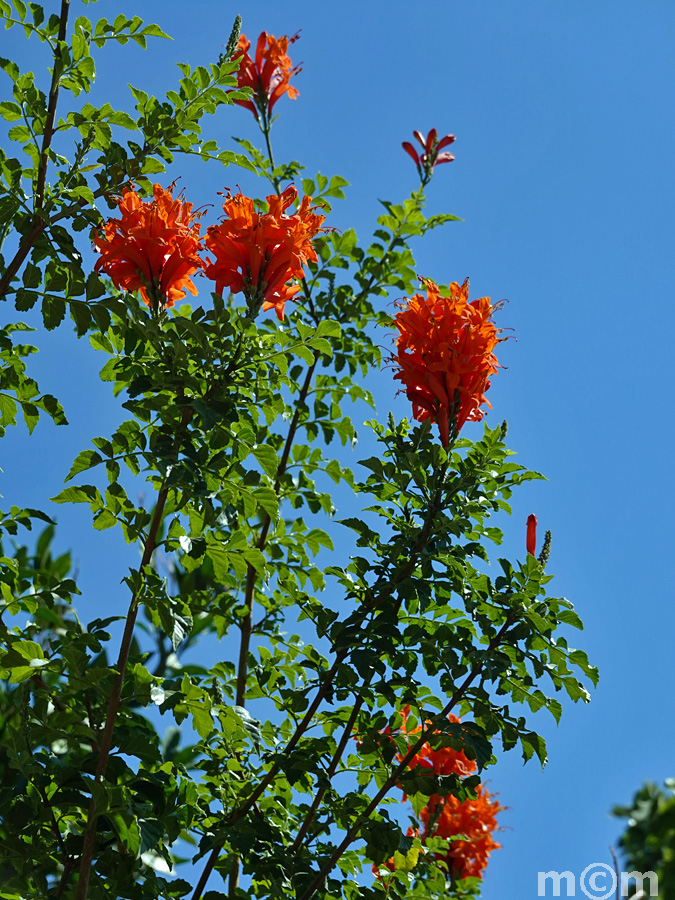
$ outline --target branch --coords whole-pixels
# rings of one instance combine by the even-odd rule
[[[429,540],[437,511],[437,504],[440,498],[440,491],[433,506],[407,563],[394,578],[385,582],[382,577],[379,582],[382,586],[382,591],[375,593],[377,585],[371,588],[371,601],[364,601],[362,608],[362,618],[365,618],[380,601],[389,597],[400,583],[412,574],[417,564],[419,555]],[[317,710],[331,688],[333,680],[339,668],[349,654],[351,648],[344,648],[337,652],[334,662],[322,681],[313,700],[283,752],[280,756],[288,756],[294,749],[310,725]],[[268,773],[241,805],[233,810],[225,823],[226,827],[231,827],[241,820],[255,804],[279,771],[281,765],[278,761],[273,763]],[[199,900],[218,859],[225,842],[220,840],[213,849],[192,896],[192,900]]]
[[[352,732],[355,721],[364,701],[363,693],[357,699],[344,729],[342,737],[329,766],[327,773],[327,777],[329,781],[333,778]],[[291,848],[291,852],[296,853],[302,847],[304,839],[307,834],[321,802],[326,792],[327,788],[321,788],[318,792]]]
[[[309,900],[321,886],[347,848],[357,836],[364,821],[369,818],[392,787],[396,785],[400,777],[407,768],[410,762],[421,750],[424,745],[435,732],[433,725],[422,729],[418,741],[411,747],[368,806],[357,818],[332,856],[310,884],[299,900]],[[440,717],[447,717],[456,704],[464,695],[482,669],[482,664],[475,664],[462,684],[453,694],[444,708],[439,714]],[[502,639],[514,623],[516,617],[511,615],[489,644],[486,653],[490,653],[501,643]]]
[[[62,0],[57,44],[54,50],[54,60],[48,105],[34,195],[34,214],[32,226],[23,239],[14,257],[0,280],[0,299],[5,295],[13,279],[28,255],[35,242],[46,227],[46,223],[40,214],[43,209],[50,147],[54,133],[54,125],[60,80],[62,73],[62,64],[60,44],[65,40],[69,10],[70,0]]]
[[[138,592],[133,593],[128,612],[116,667],[117,672],[108,706],[105,724],[101,738],[95,780],[100,784],[105,777],[112,744],[117,714],[119,710],[122,689],[139,606]],[[96,830],[98,817],[94,795],[92,791],[86,826],[84,831],[79,880],[77,885],[76,900],[87,900],[87,893],[96,840]],[[156,547],[158,533],[170,487],[166,486],[166,477],[160,490],[145,544],[139,572],[149,563]],[[193,413],[192,407],[185,407],[182,416],[174,447],[174,454],[178,456],[183,430],[188,425]]]
[[[104,728],[101,741],[95,780],[101,784],[105,776],[112,743],[117,714],[119,710],[122,688],[139,605],[137,593],[133,593],[127,615],[124,632],[116,665],[117,671],[110,699]],[[87,900],[88,886],[96,838],[97,815],[94,793],[92,792],[86,827],[84,833],[79,879],[77,887],[76,900]],[[139,570],[140,572],[149,563],[156,544],[156,539],[169,489],[163,487],[159,494]]]
[[[70,0],[62,0],[61,4],[60,21],[57,46],[54,51],[54,64],[50,89],[47,114],[43,135],[43,139],[35,192],[35,203],[36,209],[43,209],[48,161],[48,153],[54,133],[54,123],[58,98],[60,80],[62,73],[62,66],[61,49],[59,45],[65,41]]]
[[[244,707],[248,667],[248,654],[252,629],[253,598],[256,579],[256,570],[249,564],[247,569],[245,603],[247,612],[241,627],[241,638],[236,687],[236,704]],[[305,402],[318,361],[317,355],[307,372],[300,393],[289,429],[277,471],[274,487],[275,494],[278,494],[281,480],[285,472],[292,447],[299,423],[301,407]],[[271,525],[271,515],[266,514],[258,541],[256,546],[260,551],[264,550]]]

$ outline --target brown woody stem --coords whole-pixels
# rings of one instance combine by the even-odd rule
[[[437,509],[435,505],[425,524],[406,564],[394,578],[384,584],[382,590],[378,592],[375,587],[371,589],[371,601],[363,603],[363,618],[373,609],[376,604],[391,595],[401,581],[410,576],[415,568],[419,555],[428,542]],[[349,648],[344,648],[337,652],[333,664],[322,680],[313,700],[282,754],[286,756],[292,752],[311,723],[314,715],[330,689],[334,678],[341,664],[349,654]],[[232,811],[225,824],[230,827],[236,824],[252,808],[279,771],[281,763],[275,762],[267,774],[253,791],[240,806]],[[218,860],[225,841],[220,841],[213,849],[193,894],[192,900],[199,899]]]
[[[246,614],[241,627],[241,639],[237,677],[236,696],[236,705],[244,706],[248,668],[248,654],[252,629],[253,598],[256,579],[256,570],[249,564],[247,570],[245,597]],[[301,412],[301,407],[305,402],[318,361],[318,356],[307,371],[300,393],[289,429],[278,467],[274,487],[275,495],[279,491],[281,479],[284,475],[298,426]],[[258,541],[256,545],[259,550],[264,550],[271,525],[271,517],[266,514]]]
[[[237,673],[236,704],[242,706],[245,702],[249,650],[252,631],[253,598],[257,573],[249,563],[247,570],[245,597],[246,614],[243,620]],[[337,653],[334,663],[322,682],[313,701],[285,749],[285,755],[292,751],[310,724],[315,713],[325,696],[340,665],[348,654],[348,649]],[[274,492],[278,491],[280,480],[285,471],[299,421],[300,406],[306,399],[318,360],[317,356],[309,368],[291,424],[278,469]],[[233,811],[227,822],[231,826],[241,819],[254,805],[279,771],[279,764],[275,763],[253,793],[241,806]],[[192,895],[192,900],[199,899],[217,862],[224,845],[222,840],[213,849]],[[270,137],[271,125],[263,109],[261,129],[265,137],[268,156],[273,171],[275,166]],[[416,564],[417,547],[399,579],[390,583],[389,588],[382,596],[388,596],[394,589],[399,581],[411,574]],[[265,547],[272,519],[267,515],[264,520],[257,546],[261,550]],[[229,884],[230,897],[234,896],[238,879],[239,864],[238,859]],[[359,299],[369,293],[376,281],[375,275],[371,275],[368,283],[358,295]],[[303,277],[302,282],[312,315],[316,317],[306,279]],[[428,539],[431,520],[423,528],[423,543],[420,551]],[[383,259],[384,263],[393,247],[397,236],[393,236]],[[279,181],[271,176],[276,192],[280,193]],[[313,804],[313,810],[321,801],[323,794]],[[348,733],[346,728],[343,738],[346,744]],[[343,747],[337,760],[336,766],[343,751]],[[305,823],[309,827],[311,820]]]
[[[360,695],[356,700],[340,741],[327,771],[327,776],[329,780],[333,778],[352,732],[354,724],[363,703],[363,695]],[[321,788],[315,797],[305,819],[291,848],[291,852],[296,853],[301,847],[314,819],[317,810],[326,792],[326,788]]]
[[[117,672],[108,706],[106,719],[100,743],[100,747],[95,779],[100,784],[105,777],[112,744],[117,714],[119,710],[122,688],[139,605],[137,593],[134,593],[131,600],[116,666]],[[92,793],[84,836],[76,900],[86,900],[96,839],[96,830],[98,817],[94,794]],[[139,571],[149,564],[156,545],[156,540],[169,490],[163,487],[160,492],[144,549]]]
[[[70,4],[70,0],[62,0],[61,4],[58,40],[54,53],[54,60],[47,112],[44,128],[34,195],[34,214],[32,226],[23,238],[17,251],[0,280],[0,299],[4,296],[12,281],[38,238],[45,228],[45,222],[40,214],[43,208],[50,148],[54,133],[54,125],[62,66],[60,43],[65,41]]]
[[[108,707],[106,718],[101,738],[95,781],[101,783],[105,777],[112,744],[117,714],[119,710],[122,689],[139,606],[138,592],[134,592],[131,599],[116,665],[117,670]],[[94,794],[92,793],[84,835],[76,900],[87,900],[87,892],[96,840],[97,814]],[[169,490],[164,482],[160,490],[145,544],[139,570],[140,574],[150,562],[156,548],[157,538]],[[193,415],[193,408],[185,406],[183,411],[173,450],[173,454],[177,457],[180,449],[183,433]]]
[[[382,800],[397,782],[415,755],[419,753],[423,746],[434,733],[434,726],[423,728],[416,743],[411,747],[368,806],[358,817],[345,836],[342,842],[302,895],[298,900],[310,900],[323,883],[347,848],[358,835],[362,824],[377,808]],[[482,670],[482,664],[475,664],[464,681],[451,697],[439,716],[446,717],[465,693]],[[503,637],[514,623],[516,617],[509,617],[500,630],[490,642],[486,652],[490,653],[500,644]]]

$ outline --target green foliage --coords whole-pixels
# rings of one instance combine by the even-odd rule
[[[49,394],[40,394],[37,383],[26,374],[25,358],[38,351],[34,346],[14,343],[12,336],[18,332],[32,330],[22,322],[0,328],[0,436],[4,435],[7,426],[16,424],[16,413],[19,409],[31,434],[38,421],[41,412],[47,413],[57,425],[68,424],[63,410],[57,399]]]
[[[666,779],[665,790],[652,783],[646,783],[637,791],[629,805],[615,807],[612,812],[614,816],[628,820],[628,826],[618,842],[625,861],[623,871],[654,872],[658,880],[658,897],[662,900],[672,900],[675,896],[675,780]],[[632,884],[631,896],[636,894]]]
[[[48,17],[39,4],[0,0],[4,25],[48,46],[53,67],[45,80],[0,59],[11,93],[0,105],[10,143],[0,154],[0,237],[15,255],[0,262],[0,295],[23,314],[39,304],[45,328],[54,330],[71,317],[75,340],[86,336],[100,357],[100,381],[122,401],[122,422],[80,448],[53,503],[75,505],[96,530],[112,529],[139,549],[139,563],[125,574],[115,614],[83,624],[71,604],[79,590],[69,554],[54,555],[54,523],[43,512],[12,507],[0,516],[0,865],[2,896],[62,900],[254,897],[476,897],[479,879],[458,880],[439,859],[448,843],[403,835],[401,789],[409,796],[416,818],[434,794],[469,798],[499,747],[546,761],[546,749],[530,714],[546,708],[558,721],[562,696],[585,701],[598,676],[583,652],[569,647],[560,627],[582,627],[569,601],[547,594],[551,577],[533,556],[491,567],[487,547],[499,544],[512,490],[539,476],[512,461],[503,428],[486,428],[480,440],[458,439],[445,451],[429,424],[367,422],[373,454],[352,471],[342,450],[356,444],[355,409],[375,408],[366,377],[382,363],[383,326],[391,323],[381,298],[417,291],[413,239],[457,217],[425,214],[421,189],[399,204],[385,203],[371,242],[361,246],[353,229],[325,231],[283,327],[270,317],[252,319],[243,298],[203,294],[196,305],[150,310],[137,296],[116,290],[87,263],[87,236],[103,223],[96,202],[111,199],[131,180],[142,195],[179,153],[244,167],[279,190],[303,170],[299,163],[274,164],[266,119],[262,123],[267,152],[240,138],[241,154],[221,148],[205,127],[216,110],[250,94],[237,88],[236,23],[225,55],[215,65],[180,66],[181,79],[161,100],[134,86],[132,111],[88,103],[99,48],[167,36],[138,17],[69,20],[69,3]],[[37,441],[40,412],[67,425],[58,400],[41,392],[29,373],[34,346],[15,343],[27,326],[17,322],[0,330],[0,437],[20,412]],[[409,768],[400,712],[407,705],[423,728],[417,742],[464,752],[480,773],[467,779]],[[303,178],[301,190],[326,212],[346,195],[343,177]],[[386,883],[362,875],[392,858],[396,869]],[[46,525],[33,546],[16,539],[37,520]],[[209,649],[221,638],[220,661],[209,666]]]

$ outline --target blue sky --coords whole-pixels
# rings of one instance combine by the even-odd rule
[[[463,217],[414,246],[419,273],[444,283],[471,277],[472,295],[508,300],[498,320],[518,338],[500,345],[499,360],[507,367],[492,380],[490,423],[509,420],[509,441],[519,460],[550,479],[523,487],[514,498],[514,516],[505,523],[507,554],[523,556],[526,515],[536,511],[541,529],[552,528],[554,589],[573,601],[587,628],[574,639],[600,668],[601,682],[589,707],[567,705],[560,727],[540,716],[539,726],[548,739],[550,763],[544,772],[508,754],[488,775],[504,806],[502,849],[494,854],[484,880],[483,898],[536,897],[538,870],[582,870],[592,862],[611,862],[608,846],[616,842],[621,826],[607,814],[614,803],[625,803],[643,780],[674,776],[671,654],[673,623],[672,513],[675,497],[670,474],[673,434],[669,380],[673,323],[673,231],[675,130],[673,115],[675,8],[670,1],[491,0],[469,3],[323,3],[216,3],[168,1],[127,7],[176,36],[175,42],[154,41],[146,54],[134,46],[100,55],[98,96],[129,109],[125,81],[162,94],[176,78],[175,62],[204,63],[217,57],[238,11],[248,35],[303,32],[292,57],[304,63],[297,101],[281,99],[273,134],[276,160],[300,159],[312,173],[341,174],[351,182],[346,203],[336,204],[330,225],[355,228],[364,242],[372,231],[379,198],[398,201],[415,186],[415,170],[399,143],[433,127],[456,134],[455,162],[439,168],[428,192],[429,210]],[[73,425],[69,430],[40,425],[31,440],[18,428],[5,438],[0,489],[6,502],[47,507],[44,498],[56,494],[72,459],[94,434],[108,434],[119,419],[118,405],[95,379],[100,361],[65,328],[48,336],[34,369],[43,389],[58,394]],[[90,535],[87,511],[58,508],[61,546],[74,548],[86,594],[81,607],[93,616],[121,611],[128,602],[119,581],[138,556],[113,532]],[[216,190],[248,184],[246,173],[193,163],[172,169],[197,205],[211,201]],[[213,127],[225,147],[231,134],[257,140],[257,127],[246,109],[221,110]],[[410,414],[405,398],[394,398],[387,370],[371,375],[380,417]],[[34,65],[39,48],[33,43],[17,47],[23,67]],[[106,1],[83,11],[92,18],[126,9]],[[369,455],[365,431],[353,459]],[[476,436],[481,426],[467,425],[466,435]]]

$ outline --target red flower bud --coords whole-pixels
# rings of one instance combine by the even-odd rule
[[[424,185],[428,182],[436,165],[454,160],[454,155],[447,152],[442,154],[438,152],[455,141],[455,135],[447,135],[438,140],[437,131],[434,127],[428,134],[425,139],[420,131],[414,131],[413,135],[422,148],[421,156],[410,142],[403,142],[402,147],[411,157],[415,163]]]
[[[531,513],[527,520],[527,526],[526,549],[528,554],[535,555],[536,547],[536,537],[537,519],[535,515]]]

